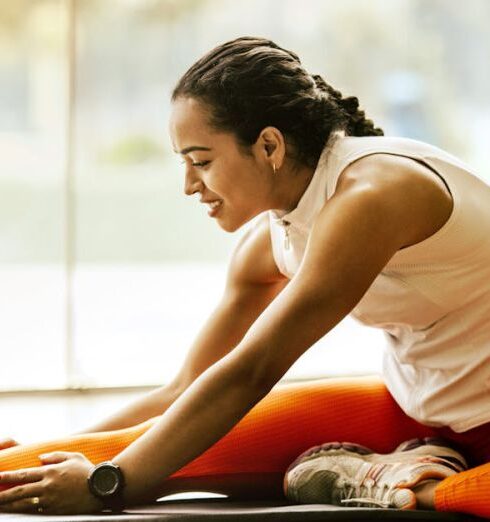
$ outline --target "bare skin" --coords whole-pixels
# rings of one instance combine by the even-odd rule
[[[174,103],[170,125],[170,132],[175,152],[184,152],[182,156],[185,167],[185,183],[184,190],[187,195],[198,193],[205,202],[220,200],[224,204],[215,218],[219,226],[229,232],[235,231],[255,216],[271,208],[292,210],[297,204],[313,176],[314,170],[305,166],[297,167],[286,156],[287,145],[280,131],[272,127],[265,129],[260,140],[252,146],[249,155],[245,155],[239,147],[234,136],[228,133],[218,133],[209,129],[207,112],[197,100],[187,98],[178,100]],[[208,151],[200,150],[185,152],[193,146],[212,149]],[[279,172],[273,177],[273,164]]]
[[[413,488],[413,490],[417,499],[417,508],[421,509],[430,510],[435,510],[434,491],[437,486],[440,482],[439,480],[430,480],[420,485]]]
[[[425,166],[411,160],[383,154],[376,154],[357,161],[346,168],[340,177],[335,194],[325,204],[313,225],[302,264],[294,279],[287,281],[278,271],[273,261],[267,219],[261,219],[239,244],[232,258],[224,296],[192,347],[181,370],[172,384],[168,408],[155,425],[112,460],[122,468],[126,478],[125,500],[129,505],[148,501],[169,492],[169,477],[219,440],[258,402],[263,398],[302,354],[329,331],[351,311],[392,256],[399,250],[428,238],[444,225],[452,212],[452,199],[440,178]],[[296,206],[312,177],[314,170],[291,162],[285,137],[276,127],[265,127],[247,155],[239,146],[233,134],[219,133],[209,126],[206,109],[195,100],[184,99],[174,102],[170,131],[174,149],[182,154],[185,166],[185,194],[199,193],[204,202],[218,202],[211,214],[221,228],[231,232],[268,209],[292,210]],[[89,506],[89,494],[79,486],[86,481],[86,463],[71,457],[66,463],[49,466],[50,498],[45,502],[46,469],[24,470],[22,496],[27,497],[39,496],[44,505],[54,506],[48,514],[58,514],[56,506],[63,505],[63,513],[80,513],[80,506]],[[0,501],[22,508],[22,497],[17,487],[0,494]],[[250,485],[236,484],[229,493],[235,495],[250,494]],[[203,484],[181,484],[180,488],[195,489]],[[277,484],[270,484],[270,492],[276,491]],[[126,423],[123,414],[116,422]],[[428,486],[421,496],[431,494]]]

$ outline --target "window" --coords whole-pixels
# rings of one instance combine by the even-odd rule
[[[27,0],[0,4],[0,77],[0,342],[4,348],[0,372],[0,389],[90,387],[166,383],[176,373],[194,337],[222,294],[229,254],[242,232],[232,235],[222,232],[194,199],[182,195],[182,168],[172,153],[167,134],[170,92],[177,79],[198,57],[217,44],[245,34],[265,35],[297,53],[309,71],[321,74],[346,95],[358,95],[362,107],[387,133],[427,140],[462,157],[489,181],[487,142],[490,124],[489,77],[487,62],[490,37],[485,24],[490,8],[486,0],[469,0],[462,14],[457,1],[394,0],[388,4],[382,0],[330,2],[310,0],[306,7],[293,0],[186,0],[118,1]],[[380,332],[361,327],[348,318],[292,367],[285,378],[306,378],[343,373],[379,371],[384,337]]]
[[[2,360],[0,364],[0,388],[7,389],[65,386],[65,300],[66,286],[63,266],[64,254],[64,193],[63,172],[65,159],[66,95],[65,37],[66,25],[65,7],[62,1],[33,2],[3,2],[0,8],[0,161],[0,342],[2,348]]]

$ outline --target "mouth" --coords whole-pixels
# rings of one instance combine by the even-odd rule
[[[215,217],[221,208],[223,204],[223,200],[217,200],[206,203],[208,207],[208,215],[211,217]]]

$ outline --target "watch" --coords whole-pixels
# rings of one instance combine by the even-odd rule
[[[90,492],[97,498],[102,501],[105,510],[118,511],[122,511],[124,507],[123,491],[125,484],[124,476],[120,467],[109,461],[103,462],[95,466],[91,471],[87,481]]]

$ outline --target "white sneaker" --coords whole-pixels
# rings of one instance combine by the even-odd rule
[[[468,468],[463,456],[455,450],[443,445],[442,439],[414,439],[403,443],[391,454],[376,454],[366,447],[350,443],[328,443],[311,448],[299,456],[288,468],[285,474],[283,485],[285,495],[289,500],[300,503],[325,503],[343,506],[412,509],[417,507],[416,497],[411,488],[429,479],[443,479]]]

